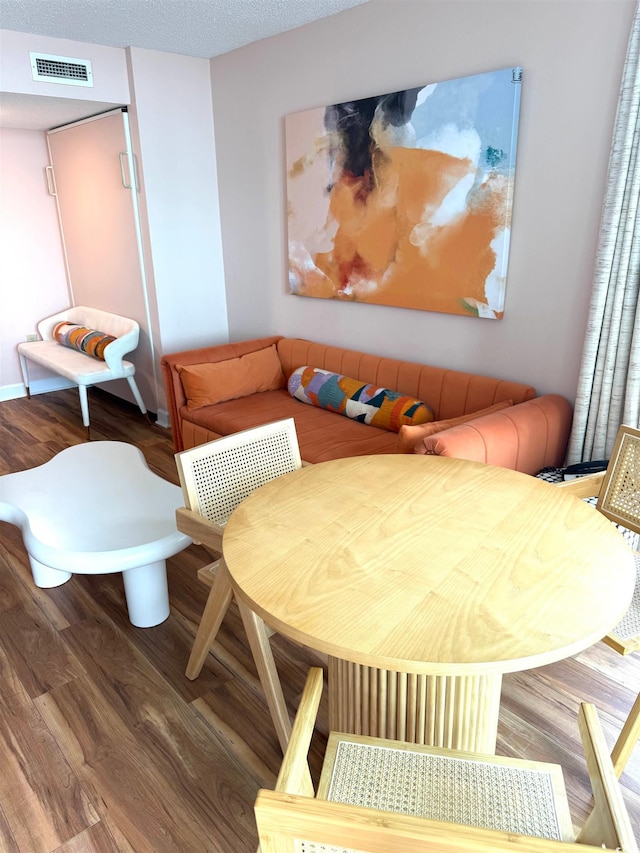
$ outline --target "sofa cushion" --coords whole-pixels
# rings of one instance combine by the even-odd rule
[[[237,358],[218,362],[175,366],[181,379],[187,400],[187,409],[194,410],[228,400],[243,397],[262,392],[285,387],[285,379],[275,345],[249,353]]]
[[[422,424],[434,419],[433,411],[424,402],[397,392],[326,370],[302,365],[289,376],[288,389],[292,397],[310,405],[343,415],[351,419],[387,430],[397,432],[404,424]]]
[[[413,453],[414,448],[418,441],[443,430],[462,424],[477,418],[503,409],[513,405],[513,400],[508,400],[497,403],[481,410],[454,418],[440,420],[418,425],[403,425],[398,432],[396,447],[396,453]]]
[[[116,340],[114,336],[70,322],[66,320],[56,324],[53,330],[53,337],[59,344],[78,351],[95,358],[104,361],[104,350],[111,343]]]
[[[391,432],[358,422],[315,407],[302,405],[284,389],[255,394],[250,397],[228,400],[213,406],[190,411],[185,406],[180,410],[181,428],[189,447],[218,437],[287,417],[294,417],[301,455],[305,461],[315,463],[344,457],[395,452],[396,433]]]

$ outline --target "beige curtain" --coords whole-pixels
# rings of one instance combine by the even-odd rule
[[[594,274],[594,282],[567,460],[568,464],[595,459],[609,459],[620,423],[638,427],[640,415],[640,307],[638,303],[640,284],[640,57],[640,1],[636,8],[622,80],[609,164],[608,182],[604,202]]]

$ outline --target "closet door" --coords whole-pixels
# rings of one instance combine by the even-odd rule
[[[146,279],[142,256],[136,180],[127,115],[122,109],[71,124],[47,133],[53,177],[49,187],[56,195],[72,303],[76,305],[86,305],[120,314],[137,320],[141,328],[139,348],[126,357],[136,364],[136,379],[148,410],[157,411],[154,357]],[[105,390],[133,402],[126,380],[105,384]]]

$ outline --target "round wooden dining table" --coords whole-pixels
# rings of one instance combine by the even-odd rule
[[[238,601],[274,630],[297,642],[328,655],[329,683],[329,724],[331,729],[486,753],[495,753],[502,674],[542,666],[575,654],[600,640],[624,616],[632,598],[635,573],[632,552],[615,527],[591,506],[551,484],[511,470],[458,459],[412,455],[381,455],[342,459],[309,466],[271,481],[248,496],[232,514],[223,537],[223,554]]]

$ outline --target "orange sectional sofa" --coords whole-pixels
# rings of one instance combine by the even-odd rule
[[[299,339],[275,336],[175,353],[162,357],[162,368],[175,449],[181,451],[231,433],[282,418],[294,417],[302,458],[311,464],[347,456],[405,452],[458,457],[493,464],[532,474],[547,466],[563,465],[572,417],[570,402],[556,394],[536,397],[535,388],[521,383],[383,357]],[[293,371],[302,366],[320,368],[414,397],[430,406],[437,422],[465,417],[465,422],[456,425],[438,424],[432,428],[447,427],[423,438],[413,426],[417,440],[401,447],[400,434],[301,402],[290,395],[286,384]],[[507,408],[476,416],[479,411],[508,400]]]

